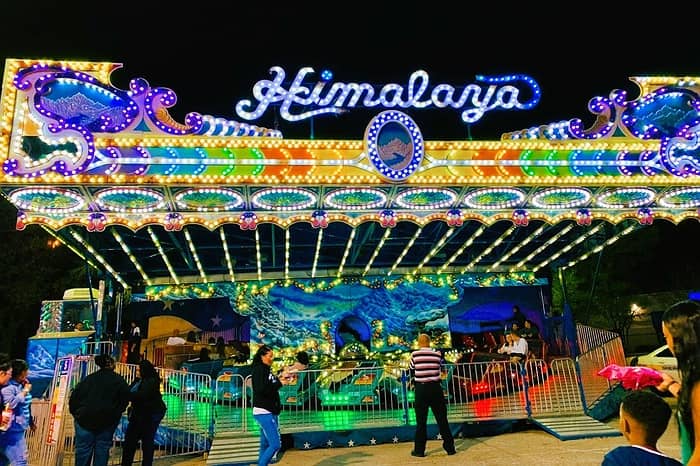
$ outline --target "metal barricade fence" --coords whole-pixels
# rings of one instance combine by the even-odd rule
[[[82,354],[87,355],[112,354],[114,354],[114,342],[110,341],[88,341],[83,344]]]
[[[577,342],[579,351],[579,355],[591,351],[592,349],[600,347],[609,341],[620,338],[620,334],[607,330],[588,326],[581,324],[576,324]]]
[[[405,369],[394,366],[363,367],[300,371],[280,391],[282,410],[280,417],[280,428],[282,432],[346,430],[350,428],[365,428],[415,424],[413,384]],[[494,361],[452,364],[446,364],[442,383],[448,407],[448,416],[451,422],[524,419],[531,415],[583,412],[582,403],[574,362],[567,358],[553,360],[551,367],[542,360],[528,360],[522,365],[506,361]],[[239,374],[226,374],[215,380],[215,432],[255,432],[258,428],[252,417],[250,376],[244,377]]]
[[[411,425],[415,424],[413,383],[406,368],[395,365],[380,366],[355,364],[326,369],[299,371],[280,390],[282,409],[280,416],[280,431],[286,433]],[[467,422],[526,419],[531,416],[583,412],[583,402],[574,360],[560,357],[549,364],[542,360],[529,358],[523,365],[503,360],[447,364],[443,373],[442,385],[448,407],[448,417],[451,422]],[[251,405],[252,389],[250,376],[232,372],[221,375],[213,382],[209,375],[159,368],[164,396],[168,409],[157,436],[156,458],[207,451],[216,432],[253,433],[259,430],[253,419]],[[47,445],[45,439],[51,415],[51,402],[37,399],[32,405],[39,429],[28,436],[33,464],[68,464],[73,462],[73,421],[67,409],[62,413],[64,429],[56,445]],[[625,355],[614,339],[581,358],[582,374],[588,374]],[[73,368],[69,388],[96,369],[92,357],[78,357]],[[115,434],[111,464],[118,464],[121,453],[121,441],[128,421],[124,416]],[[136,365],[117,363],[115,369],[129,383],[135,379]],[[587,396],[600,392],[586,375]],[[140,460],[141,452],[137,451],[136,461]]]
[[[584,405],[586,409],[591,407],[604,395],[613,388],[613,384],[606,378],[597,374],[600,370],[610,364],[616,364],[622,366],[626,365],[623,345],[620,336],[615,337],[598,346],[592,348],[587,352],[580,355],[577,360],[580,371],[581,386],[582,388]]]
[[[156,435],[156,458],[204,452],[208,451],[213,433],[213,412],[211,400],[211,378],[207,375],[158,368],[165,400],[168,409]],[[30,456],[30,464],[53,465],[74,464],[74,423],[67,405],[70,391],[83,377],[97,370],[93,357],[75,357],[71,375],[66,380],[69,386],[59,388],[66,391],[65,405],[62,412],[52,413],[53,403],[57,388],[55,378],[48,400],[34,399],[32,403],[32,411],[37,427],[35,432],[26,431]],[[121,454],[121,444],[128,421],[124,414],[115,434],[110,460],[111,465],[120,464]],[[130,384],[136,376],[136,365],[117,363],[114,369]],[[60,431],[55,433],[56,441],[50,444],[46,441],[53,419],[60,417]],[[141,461],[141,449],[136,452],[135,461]]]

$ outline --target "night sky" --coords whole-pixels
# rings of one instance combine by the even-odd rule
[[[301,66],[333,70],[335,82],[367,82],[378,88],[389,82],[406,86],[411,73],[420,69],[429,72],[431,85],[445,83],[458,88],[473,82],[475,75],[528,74],[542,86],[540,105],[529,111],[493,111],[468,128],[455,109],[405,110],[419,125],[426,140],[495,139],[505,132],[571,118],[581,118],[588,127],[594,121],[586,105],[593,96],[608,96],[613,89],[626,89],[630,99],[637,96],[636,87],[627,78],[634,75],[700,75],[700,62],[688,52],[692,30],[679,13],[659,11],[647,12],[591,2],[566,7],[568,11],[535,9],[524,2],[515,10],[500,2],[443,2],[252,2],[195,2],[175,10],[171,2],[99,3],[39,2],[12,2],[3,6],[3,38],[0,42],[0,58],[44,58],[111,61],[125,64],[112,75],[114,85],[125,90],[130,79],[143,76],[153,87],[170,87],[178,96],[178,103],[169,111],[180,122],[189,111],[242,121],[234,112],[235,102],[252,96],[253,83],[270,77],[269,69],[276,65],[283,67],[290,79]],[[361,139],[368,122],[380,109],[356,109],[339,116],[324,116],[313,119],[315,139]],[[286,138],[309,138],[310,121],[290,123],[268,114],[253,124],[281,129]]]

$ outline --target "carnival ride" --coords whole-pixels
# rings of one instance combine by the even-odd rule
[[[699,79],[683,77],[634,77],[641,94],[630,101],[623,90],[590,100],[589,108],[597,120],[589,129],[577,118],[506,132],[496,141],[427,141],[410,105],[397,109],[404,87],[390,83],[375,94],[389,108],[368,117],[363,138],[288,140],[278,130],[190,112],[180,124],[167,111],[178,101],[174,92],[135,77],[126,91],[112,86],[109,76],[120,64],[23,59],[6,61],[0,105],[0,193],[17,208],[16,229],[40,226],[99,270],[107,284],[109,312],[95,311],[95,325],[107,324],[131,296],[159,305],[158,313],[172,312],[187,299],[225,297],[234,311],[246,319],[251,343],[314,350],[336,356],[342,322],[360,322],[362,344],[372,351],[408,351],[418,331],[428,331],[439,346],[449,347],[455,308],[465,312],[473,303],[464,297],[472,290],[501,287],[538,288],[538,313],[548,313],[547,276],[571,267],[635,231],[658,221],[679,222],[700,217],[700,161],[696,141],[700,134]],[[348,366],[317,377],[311,384],[321,405],[351,398],[378,407],[411,402],[406,380],[384,366],[359,367],[359,361],[346,361]],[[517,387],[557,390],[544,362],[518,372],[496,361],[472,374],[456,371],[445,377],[445,391],[461,406],[504,397],[518,403]],[[487,107],[511,95],[513,107],[524,110],[536,104],[542,91],[530,77],[510,75],[489,78],[461,89],[491,91],[493,103],[475,96],[462,102],[464,122],[481,117]],[[240,420],[247,400],[244,369],[223,368],[221,384],[210,382],[208,395],[176,400],[184,414],[190,406],[199,406],[206,417],[206,399],[236,400]],[[187,372],[181,379],[166,379],[171,391],[199,393],[202,380]],[[425,101],[438,108],[436,97],[461,95],[453,86],[443,85]],[[224,316],[214,313],[203,318],[208,331],[219,331]],[[46,314],[44,323],[56,322],[57,308]],[[255,116],[251,106],[243,105],[244,115]],[[341,82],[335,89],[355,92]],[[501,298],[493,307],[512,305]],[[521,102],[519,91],[530,96]]]

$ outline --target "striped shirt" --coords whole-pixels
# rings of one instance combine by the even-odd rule
[[[415,382],[423,383],[430,382],[439,382],[441,379],[441,371],[442,357],[441,353],[430,348],[424,347],[412,352],[409,366],[411,370],[414,370],[414,378]]]

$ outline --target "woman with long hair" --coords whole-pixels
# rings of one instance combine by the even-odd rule
[[[664,312],[662,319],[662,331],[669,348],[677,359],[681,381],[673,380],[670,376],[663,374],[664,379],[657,389],[668,392],[678,398],[678,422],[680,435],[681,455],[682,462],[687,465],[700,465],[700,452],[694,448],[700,441],[700,385],[698,381],[700,377],[700,344],[698,340],[700,336],[700,304],[693,301],[683,301],[673,305]]]
[[[260,448],[258,466],[267,466],[281,447],[281,440],[279,429],[278,417],[281,410],[281,404],[279,390],[282,385],[281,381],[270,371],[274,354],[272,348],[266,345],[261,345],[254,356],[252,366],[253,415],[260,428]]]
[[[156,369],[150,361],[144,359],[139,362],[137,377],[131,385],[129,399],[131,404],[128,416],[129,420],[125,435],[121,466],[132,466],[138,440],[141,440],[143,466],[152,466],[153,462],[155,435],[159,425],[166,412],[166,407],[160,389],[160,378]]]

